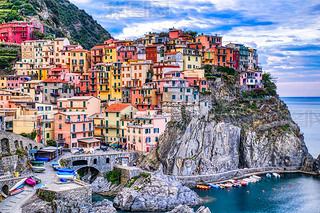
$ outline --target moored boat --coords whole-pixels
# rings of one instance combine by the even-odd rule
[[[269,173],[267,173],[266,176],[267,178],[271,178],[271,174]]]
[[[35,157],[36,161],[48,161],[51,159],[47,157],[36,157],[36,159]]]
[[[68,179],[74,179],[75,176],[74,175],[70,173],[65,173],[67,174],[57,174],[58,178],[61,179],[59,178]]]
[[[43,161],[31,161],[31,164],[36,165],[44,165],[45,162]]]
[[[205,185],[201,185],[200,184],[196,185],[196,188],[201,189],[210,189],[210,187]]]
[[[219,189],[220,187],[217,185],[213,184],[209,184],[210,187],[213,188]]]
[[[30,178],[29,177],[26,181],[27,184],[33,187],[34,186],[36,185],[36,181],[34,179]]]
[[[18,187],[24,184],[26,179],[28,178],[24,178],[22,179],[18,182],[12,187],[8,190],[11,191],[15,190],[17,187]]]
[[[272,173],[273,176],[277,178],[280,178],[280,174],[276,173]]]
[[[10,192],[11,197],[12,196],[20,193],[23,192],[25,188],[23,187],[16,189]]]
[[[72,169],[64,168],[57,168],[58,173],[59,172],[69,173],[73,173],[76,172]]]
[[[45,170],[45,168],[43,167],[36,166],[32,166],[31,168],[33,172],[40,173],[40,172],[44,172]]]

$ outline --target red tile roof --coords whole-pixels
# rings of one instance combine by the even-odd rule
[[[168,55],[171,55],[179,53],[180,52],[169,52],[164,54]]]
[[[119,112],[123,110],[127,107],[131,105],[129,104],[112,104],[108,107],[106,107],[108,108],[104,110],[107,112]]]

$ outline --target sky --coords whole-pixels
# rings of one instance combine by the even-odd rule
[[[269,72],[277,79],[278,93],[283,97],[320,97],[320,2],[316,0],[199,0],[131,0],[127,1],[119,0],[72,0],[70,1],[94,17],[113,37],[122,39],[127,38],[137,38],[149,32],[157,32],[166,31],[172,27],[195,31],[205,34],[219,34],[223,36],[223,45],[232,42],[242,43],[259,51],[259,62],[265,72]]]

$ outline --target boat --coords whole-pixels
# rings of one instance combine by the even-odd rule
[[[51,159],[47,157],[36,157],[36,159],[35,157],[36,161],[48,161]]]
[[[72,169],[62,168],[57,168],[58,173],[59,172],[69,173],[73,173],[76,172]]]
[[[267,173],[266,176],[267,178],[271,178],[271,174],[269,173]]]
[[[37,184],[41,183],[41,179],[35,176],[31,176],[30,178],[36,181],[36,185]]]
[[[20,193],[24,191],[24,189],[26,188],[22,187],[18,189],[16,189],[10,192],[11,197],[12,196]]]
[[[259,181],[261,181],[262,178],[258,176],[255,175],[251,176]]]
[[[272,173],[273,176],[277,178],[280,178],[280,174],[276,173]]]
[[[217,185],[213,184],[209,184],[210,187],[213,188],[219,189],[220,187]]]
[[[27,184],[33,187],[34,186],[36,185],[36,181],[34,179],[30,178],[29,177],[26,181]]]
[[[59,178],[68,179],[74,179],[75,176],[74,175],[70,173],[65,173],[67,174],[57,174],[58,178],[61,179]]]
[[[36,166],[32,166],[31,168],[33,172],[40,173],[40,172],[44,172],[45,170],[45,168],[43,167]]]
[[[36,165],[44,165],[45,162],[43,161],[31,161],[31,164]]]
[[[18,189],[26,186],[23,184],[19,186],[15,189]]]
[[[196,188],[201,189],[210,189],[210,187],[205,185],[198,185],[200,184],[196,185]]]
[[[8,190],[11,191],[13,191],[14,190],[21,185],[22,185],[26,182],[24,181],[28,178],[24,178],[22,179],[18,182],[12,187]]]
[[[75,175],[75,172],[71,173],[67,172],[57,172],[58,175]]]
[[[41,183],[43,184],[38,184],[34,186],[34,189],[36,189],[44,187],[48,184],[45,183]]]

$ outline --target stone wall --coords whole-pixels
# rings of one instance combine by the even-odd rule
[[[43,147],[43,144],[38,143],[30,139],[17,134],[12,133],[10,132],[0,131],[0,141],[1,143],[0,148],[0,152],[2,155],[12,155],[16,154],[17,149],[26,150],[35,149],[39,149]]]
[[[38,189],[37,192],[38,196],[43,200],[48,202],[52,202],[53,206],[53,209],[57,211],[54,212],[70,212],[74,209],[83,208],[91,208],[92,206],[92,190],[91,185],[88,185],[84,186],[80,186],[77,188],[68,190],[58,191],[54,191],[43,188]]]

